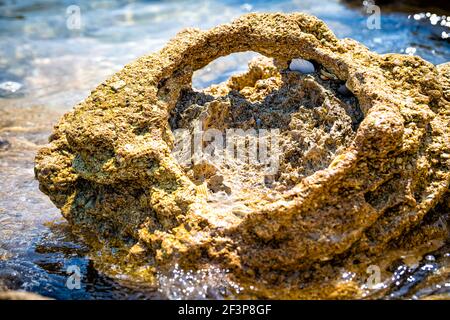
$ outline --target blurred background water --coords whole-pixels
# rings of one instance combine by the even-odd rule
[[[58,299],[81,298],[121,298],[158,298],[171,297],[170,288],[149,288],[127,283],[127,279],[112,279],[99,273],[86,255],[87,249],[80,240],[71,234],[58,211],[40,191],[33,177],[33,158],[38,147],[45,143],[52,126],[61,114],[86,97],[97,84],[137,57],[159,49],[180,30],[186,27],[209,28],[249,12],[289,12],[302,11],[315,15],[326,22],[339,38],[349,37],[360,41],[372,50],[381,53],[393,52],[418,55],[435,64],[450,61],[450,12],[448,2],[429,1],[386,5],[382,0],[380,29],[368,29],[367,20],[371,13],[370,2],[327,0],[238,1],[232,0],[217,1],[193,0],[161,1],[134,1],[130,0],[88,1],[64,0],[57,1],[17,0],[0,0],[0,287],[32,291]],[[255,54],[243,53],[219,59],[196,74],[193,85],[200,88],[225,80],[232,74],[246,69],[246,62]],[[82,274],[82,290],[69,290],[66,285],[66,267],[73,264],[80,266]],[[80,27],[72,20],[78,9],[80,14]],[[407,296],[409,290],[395,297]]]

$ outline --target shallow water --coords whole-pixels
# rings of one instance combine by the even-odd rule
[[[135,58],[161,48],[168,40],[184,27],[208,28],[231,20],[246,12],[255,11],[304,11],[322,18],[338,36],[354,38],[378,53],[392,52],[417,54],[436,65],[450,60],[450,38],[446,38],[450,30],[450,18],[429,14],[419,9],[408,8],[407,12],[381,11],[381,29],[370,30],[366,25],[368,14],[364,6],[351,7],[338,1],[328,0],[261,1],[253,0],[246,3],[235,1],[44,1],[0,1],[0,287],[27,290],[60,299],[80,298],[87,299],[219,298],[223,296],[222,285],[204,276],[187,275],[176,269],[171,277],[161,276],[159,289],[138,284],[123,277],[111,278],[98,271],[87,255],[88,250],[80,238],[72,234],[56,208],[39,190],[33,171],[33,158],[38,147],[45,143],[53,125],[61,114],[86,97],[97,84]],[[449,293],[448,250],[444,249],[435,254],[434,260],[424,260],[411,268],[399,263],[398,270],[393,270],[395,279],[387,281],[392,285],[386,297],[407,298]],[[193,85],[199,88],[223,81],[233,74],[246,68],[246,63],[253,53],[244,53],[219,59],[195,75]],[[67,268],[72,265],[79,266],[81,274],[81,290],[70,290],[67,285]],[[81,29],[67,28],[67,7],[77,3],[81,11]],[[422,287],[421,282],[443,269],[448,278]]]

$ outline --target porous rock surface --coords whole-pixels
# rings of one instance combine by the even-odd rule
[[[245,287],[255,288],[260,297],[355,297],[361,294],[356,284],[337,281],[343,269],[362,274],[368,265],[382,258],[390,261],[395,252],[439,245],[448,238],[447,219],[448,207],[443,202],[450,185],[450,64],[436,66],[418,57],[394,54],[378,55],[352,39],[337,39],[322,21],[305,13],[289,14],[250,14],[207,31],[188,29],[181,32],[160,51],[137,59],[96,88],[88,98],[62,117],[50,138],[50,143],[37,153],[35,171],[42,191],[48,195],[69,222],[84,234],[92,235],[105,246],[117,246],[126,252],[126,264],[134,268],[165,269],[176,263],[189,270],[212,264],[225,268]],[[181,164],[176,159],[174,131],[181,128],[192,130],[197,123],[223,131],[230,128],[253,129],[278,129],[280,166],[275,174],[265,175],[261,164],[233,162],[226,165],[205,160],[199,163]],[[248,73],[232,77],[225,83],[199,91],[191,88],[192,73],[219,57],[241,51],[255,51],[267,57],[250,62]],[[306,76],[288,69],[289,62],[296,57],[315,62],[317,72]],[[354,96],[343,96],[338,90],[344,83]]]

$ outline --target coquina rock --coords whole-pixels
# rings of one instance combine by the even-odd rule
[[[175,263],[185,269],[197,269],[212,265],[229,270],[230,277],[258,297],[310,298],[360,297],[367,267],[373,263],[383,269],[406,252],[424,252],[439,248],[448,237],[447,222],[449,209],[447,204],[450,176],[450,64],[436,66],[418,57],[395,54],[375,54],[354,40],[337,38],[322,21],[310,15],[296,14],[250,14],[207,31],[188,29],[181,32],[160,51],[137,59],[97,87],[88,98],[64,116],[55,127],[48,144],[37,153],[35,171],[42,191],[48,195],[69,222],[96,246],[119,248],[123,254],[119,260],[130,273],[141,274],[170,269]],[[243,51],[254,51],[266,56],[251,62],[247,73],[230,78],[227,82],[201,90],[191,89],[192,73],[220,57]],[[237,128],[247,132],[245,147],[267,145],[268,162],[252,161],[249,149],[240,158],[230,146]],[[306,59],[315,65],[315,73],[305,75],[288,69],[291,59]],[[199,132],[215,133],[215,139],[191,140]],[[356,274],[354,280],[342,281],[343,270]],[[191,146],[207,151],[189,158]],[[338,91],[344,84],[352,94],[343,95]],[[262,155],[258,148],[256,159]],[[217,138],[223,132],[223,141]]]

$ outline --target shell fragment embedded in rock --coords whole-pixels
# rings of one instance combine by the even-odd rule
[[[37,153],[35,171],[41,190],[49,196],[69,222],[95,244],[113,245],[129,253],[116,264],[139,273],[145,265],[162,271],[176,264],[187,270],[213,264],[231,271],[230,276],[244,288],[255,288],[257,297],[361,297],[360,285],[367,278],[366,269],[371,264],[388,265],[406,251],[435,247],[448,237],[448,230],[435,221],[448,219],[448,207],[441,204],[448,196],[450,173],[448,158],[440,156],[450,154],[450,64],[435,66],[418,57],[393,54],[378,55],[352,39],[338,39],[321,20],[306,14],[250,14],[207,31],[188,29],[180,33],[159,52],[137,59],[95,89],[88,98],[61,119],[50,138],[50,143]],[[247,73],[232,77],[225,83],[198,92],[191,87],[192,73],[221,56],[251,50],[268,57],[251,62]],[[245,145],[267,145],[269,152],[265,163],[232,158],[226,164],[219,155],[228,155],[217,145],[225,133],[229,143],[236,132],[247,133]],[[216,138],[195,144],[210,152],[191,161],[181,161],[193,139],[181,146],[175,137],[181,132],[189,139],[199,129]],[[305,74],[289,71],[288,64],[293,59],[293,69],[299,69],[297,57],[313,61],[336,77],[323,81],[317,73]],[[354,280],[341,282],[341,270],[355,273]],[[354,95],[344,97],[337,92],[344,82]],[[129,252],[137,243],[140,250],[139,258]],[[315,71],[302,61],[302,71]],[[126,82],[126,90],[116,87]]]

